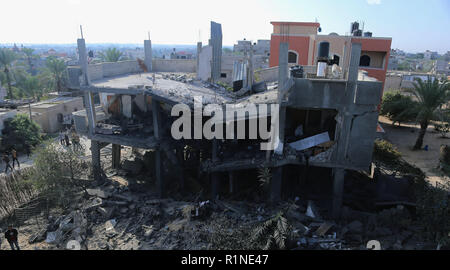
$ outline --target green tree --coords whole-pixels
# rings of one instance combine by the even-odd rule
[[[417,112],[416,108],[417,102],[413,101],[411,97],[403,95],[398,91],[388,91],[384,93],[381,107],[380,114],[385,116],[389,118],[393,123],[394,125],[396,121],[400,126],[402,122],[406,122],[415,120],[417,116]]]
[[[4,151],[9,149],[12,147],[19,151],[24,150],[28,147],[33,147],[40,143],[42,139],[40,132],[40,128],[37,123],[29,119],[29,116],[25,114],[17,114],[14,118],[6,120],[4,123],[4,128],[2,132],[1,143],[1,149]]]
[[[40,84],[39,78],[35,76],[28,75],[20,84],[19,86],[24,94],[28,97],[33,97],[33,98],[38,100],[39,101],[43,94]]]
[[[100,58],[105,62],[116,62],[122,59],[123,54],[122,52],[115,48],[108,48],[108,49],[102,52],[99,52]]]
[[[25,54],[26,58],[29,68],[29,73],[32,73],[32,67],[33,69],[32,61],[35,57],[35,55],[33,55],[34,49],[30,48],[23,48],[22,51]]]
[[[56,57],[49,57],[46,62],[46,66],[51,73],[56,86],[57,93],[61,91],[63,87],[63,83],[66,73],[66,66],[63,60],[55,58]]]
[[[1,49],[0,50],[0,65],[4,71],[6,77],[8,88],[8,98],[13,99],[14,96],[13,96],[10,73],[12,64],[17,58],[16,54],[12,51],[5,48]]]
[[[89,183],[85,180],[79,179],[85,174],[89,174],[89,164],[79,157],[77,153],[73,152],[71,148],[67,149],[62,149],[56,143],[46,142],[34,152],[34,167],[30,179],[41,195],[58,204],[63,205],[69,202],[68,198],[73,194],[73,189],[80,188],[86,192],[86,188]]]
[[[414,147],[415,150],[421,149],[423,144],[423,139],[431,119],[437,119],[436,114],[439,108],[443,105],[449,101],[450,96],[449,94],[450,86],[447,80],[440,82],[436,79],[431,81],[431,77],[428,77],[428,81],[424,82],[420,79],[416,79],[416,82],[413,83],[414,88],[407,91],[411,93],[418,99],[417,108],[417,113],[418,111],[417,119],[420,125],[420,131]]]

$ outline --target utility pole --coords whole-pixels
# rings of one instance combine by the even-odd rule
[[[28,103],[29,107],[28,105],[29,109],[30,122],[31,120],[32,122],[32,115],[31,106],[31,102]]]

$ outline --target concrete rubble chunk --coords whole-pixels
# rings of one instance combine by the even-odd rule
[[[91,196],[96,196],[100,198],[105,199],[109,198],[110,194],[109,193],[104,191],[100,189],[86,189],[87,193]]]
[[[307,216],[314,219],[321,219],[320,214],[317,208],[314,203],[314,202],[309,200],[306,212],[306,216]]]
[[[297,141],[289,144],[289,146],[293,148],[298,151],[300,151],[308,149],[313,147],[330,141],[330,138],[328,132],[325,132]]]

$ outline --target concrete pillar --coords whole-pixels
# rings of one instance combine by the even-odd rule
[[[213,52],[212,56],[211,69],[211,78],[213,83],[215,83],[220,79],[221,71],[222,46],[222,31],[221,24],[216,23],[211,21],[211,39],[210,44],[211,42]]]
[[[158,146],[155,152],[155,171],[156,183],[158,194],[161,198],[165,196],[165,187],[163,179],[163,175],[161,163],[161,150],[159,146]],[[152,111],[153,119],[154,135],[155,139],[160,140],[161,138],[161,131],[160,126],[161,128],[160,111],[160,103],[154,99],[152,99]]]
[[[82,86],[86,86],[90,85],[90,81],[88,71],[87,53],[86,50],[85,39],[81,38],[83,39],[77,39],[78,52],[79,56],[79,64],[82,70],[83,82]]]
[[[273,169],[272,173],[272,177],[270,185],[270,201],[271,203],[275,203],[281,200],[282,177],[283,172],[283,168],[282,167],[278,167]]]
[[[86,110],[88,121],[88,132],[91,136],[92,135],[95,133],[96,119],[95,109],[93,93],[85,91],[84,96]]]
[[[217,172],[213,172],[211,175],[211,196],[212,200],[215,200],[217,197],[219,193],[219,176]],[[217,162],[218,160],[218,143],[216,139],[213,139],[212,144],[212,160],[213,162]]]
[[[288,63],[288,56],[289,44],[285,42],[281,42],[283,43],[280,43],[279,52],[279,69],[278,84],[278,88],[282,90],[285,90],[284,85],[287,81],[289,76]]]
[[[144,40],[144,49],[145,57],[144,61],[146,66],[147,66],[148,71],[151,72],[152,70],[152,49],[151,40]]]
[[[199,69],[200,61],[199,63],[200,59],[200,55],[202,50],[202,42],[198,42],[197,45],[197,51],[196,66],[197,78],[198,76]]]
[[[114,169],[118,169],[120,168],[121,154],[121,145],[116,144],[112,144],[112,168]]]
[[[351,129],[353,116],[350,112],[353,111],[354,103],[354,98],[356,90],[361,50],[361,43],[352,43],[350,63],[346,90],[346,100],[344,101],[345,107],[340,111],[339,111],[337,124],[336,128],[337,140],[338,141],[337,148],[336,160],[342,164],[340,165],[345,165],[347,161],[347,151],[349,143]],[[332,215],[337,218],[339,217],[341,212],[344,182],[344,169],[338,168],[334,168],[333,196]]]
[[[343,201],[343,196],[344,180],[345,170],[340,168],[335,168],[334,170],[333,168],[334,174],[333,189],[332,212],[332,216],[336,219],[340,217]]]
[[[92,164],[94,179],[95,181],[100,182],[102,181],[101,172],[100,153],[100,145],[98,141],[92,140],[91,141],[91,150],[92,160]]]

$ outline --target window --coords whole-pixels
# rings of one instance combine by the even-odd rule
[[[366,67],[370,66],[371,58],[367,55],[362,55],[360,58],[360,62],[359,66],[368,66]]]
[[[288,53],[288,63],[292,63],[297,64],[298,62],[297,63],[298,59],[298,56],[296,52],[290,51]]]
[[[227,78],[227,74],[225,73],[221,73],[221,78]]]

